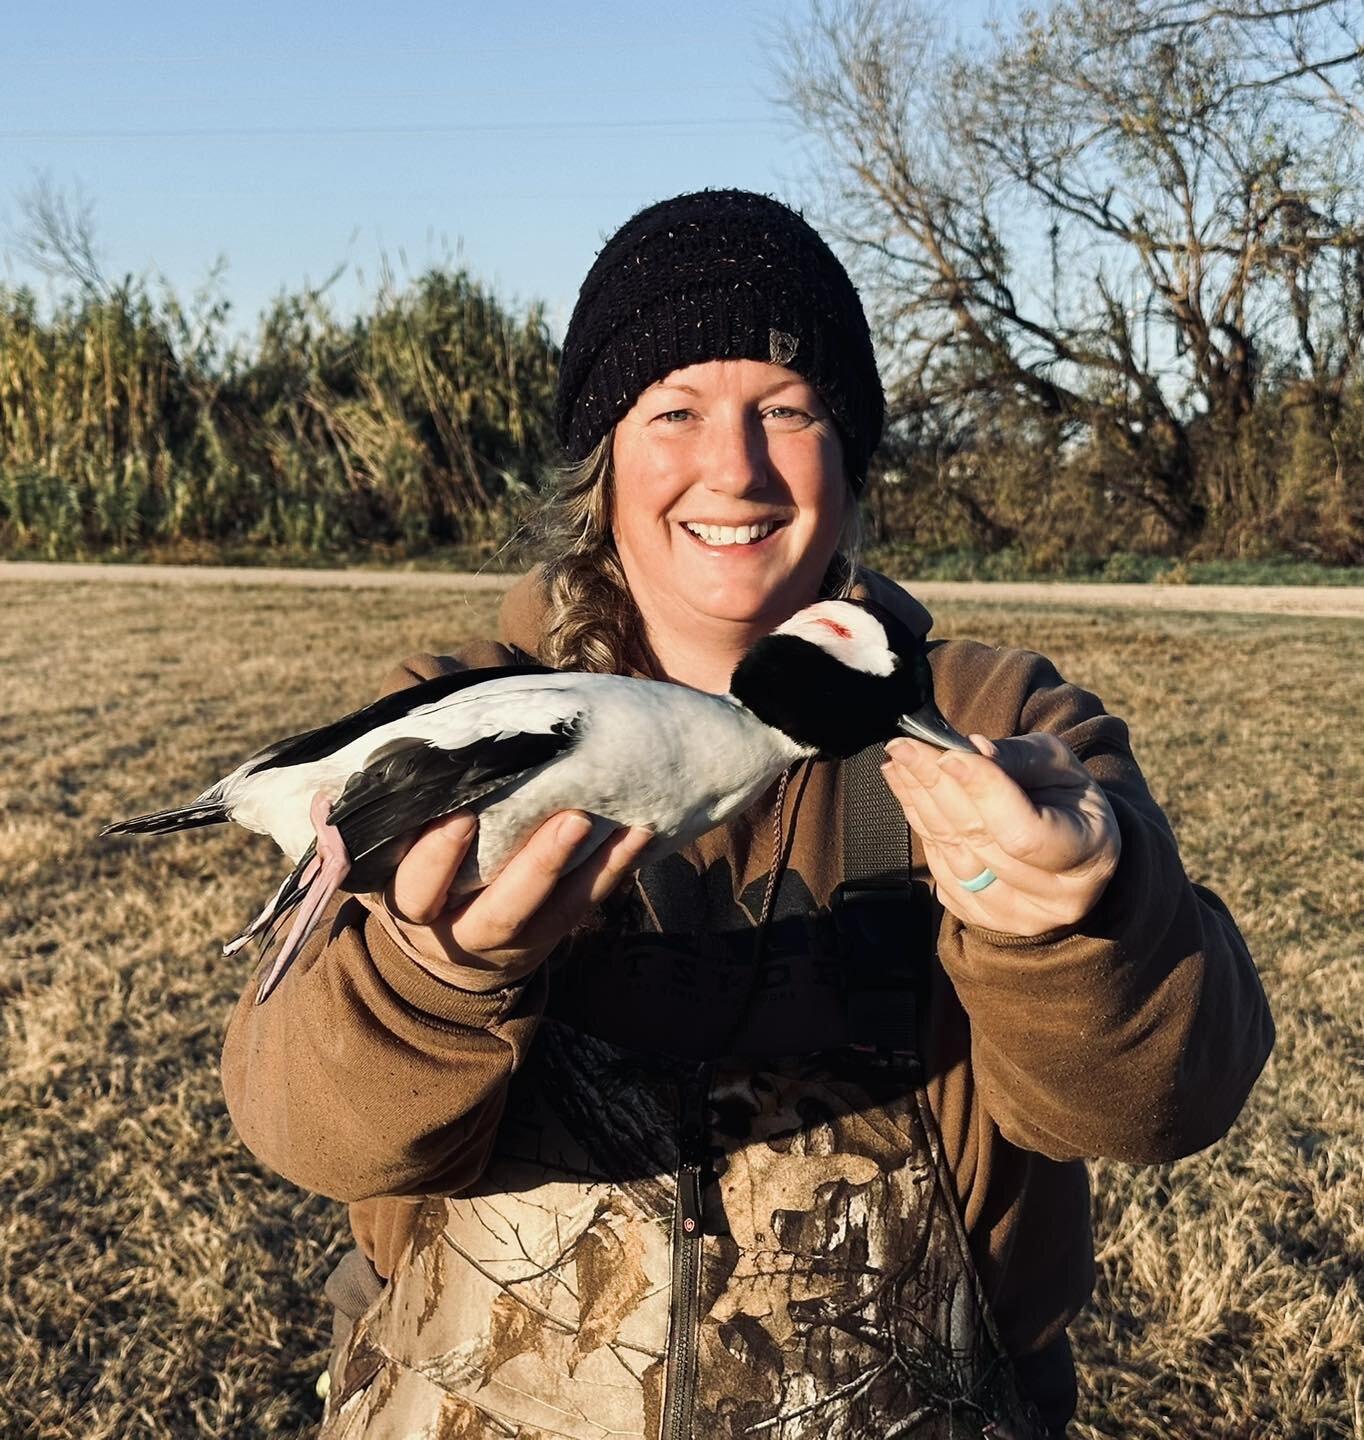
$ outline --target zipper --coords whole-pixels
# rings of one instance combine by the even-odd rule
[[[677,1198],[672,1236],[672,1266],[668,1355],[664,1402],[663,1440],[692,1440],[692,1422],[697,1377],[696,1370],[699,1326],[701,1253],[703,1229],[701,1192],[707,1159],[706,1107],[711,1079],[710,1062],[699,1065],[691,1077],[679,1083],[679,1110]]]

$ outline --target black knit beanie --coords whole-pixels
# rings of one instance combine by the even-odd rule
[[[582,460],[650,385],[676,369],[715,359],[754,359],[781,364],[805,377],[829,407],[841,435],[849,478],[859,490],[884,424],[884,399],[865,315],[855,288],[834,253],[799,214],[772,198],[740,190],[704,190],[651,205],[626,222],[602,248],[583,283],[563,346],[555,414],[557,434],[570,460]]]

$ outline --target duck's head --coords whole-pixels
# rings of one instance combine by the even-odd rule
[[[762,721],[825,757],[846,757],[899,736],[910,735],[938,746],[975,752],[975,747],[946,721],[934,704],[931,671],[923,638],[874,601],[824,600],[799,611],[777,629],[754,644],[735,669],[729,693]]]

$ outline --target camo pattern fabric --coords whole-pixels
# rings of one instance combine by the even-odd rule
[[[692,1334],[671,1334],[677,1230],[678,1102],[697,1066],[641,1055],[548,1019],[513,1083],[493,1159],[473,1192],[428,1199],[405,1261],[337,1356],[322,1434],[325,1440],[605,1437],[768,1437],[772,1440],[963,1440],[1032,1440],[1034,1436],[982,1297],[921,1088],[837,1054],[712,1066],[705,1115],[709,1156]],[[684,1343],[695,1367],[666,1394],[669,1350]]]

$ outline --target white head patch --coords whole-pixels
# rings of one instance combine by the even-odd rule
[[[825,600],[799,611],[772,633],[797,636],[818,646],[845,666],[871,675],[886,676],[892,673],[899,662],[889,645],[885,631],[879,621],[862,607],[840,600]]]

